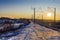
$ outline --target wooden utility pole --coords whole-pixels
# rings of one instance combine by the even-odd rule
[[[34,24],[35,22],[35,7],[34,9]]]
[[[54,8],[54,25],[56,21],[56,8]]]
[[[43,22],[43,13],[42,15],[42,24]]]

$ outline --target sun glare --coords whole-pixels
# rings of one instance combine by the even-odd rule
[[[49,13],[47,15],[48,17],[52,17],[50,16],[53,14]]]

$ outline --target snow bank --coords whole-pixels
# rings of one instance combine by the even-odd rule
[[[16,29],[14,28],[19,28],[21,24],[22,25],[25,23],[16,23],[12,25],[14,25],[15,26],[12,28]]]
[[[25,26],[26,27],[21,30],[19,29],[16,31],[14,32],[17,33],[18,31],[19,34],[15,36],[8,38],[6,39],[8,40],[59,40],[60,34],[59,36],[60,32],[52,30],[53,29],[46,28],[42,26],[41,26],[38,24],[30,23],[29,25]],[[3,38],[0,40],[4,39],[2,40],[6,40]]]

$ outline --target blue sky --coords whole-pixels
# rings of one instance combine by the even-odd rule
[[[44,11],[44,9],[46,9],[47,7],[53,7],[53,8],[57,8],[57,14],[59,14],[60,13],[60,0],[0,0],[0,14],[2,16],[6,15],[7,16],[9,15],[9,16],[12,16],[12,15],[16,14],[17,16],[19,16],[19,14],[29,14],[29,15],[33,13],[33,10],[31,9],[31,7],[39,8],[42,7]],[[13,13],[13,14],[12,14]],[[17,13],[17,14],[16,13]]]

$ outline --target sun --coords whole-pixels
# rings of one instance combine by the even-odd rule
[[[51,17],[52,13],[47,13],[47,16],[50,17]]]

